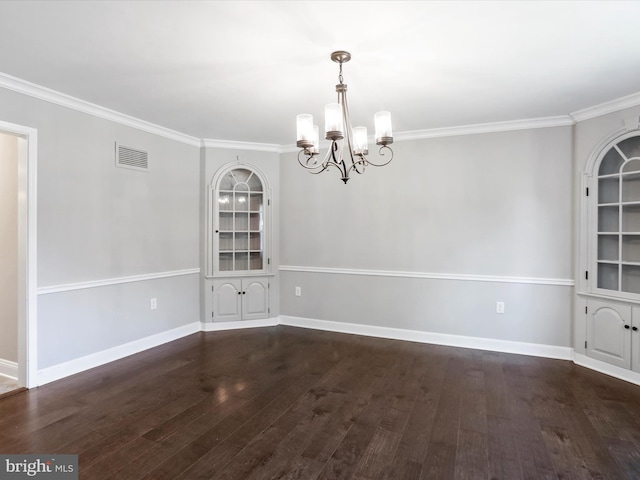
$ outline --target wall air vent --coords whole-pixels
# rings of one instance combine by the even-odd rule
[[[148,171],[148,154],[149,153],[121,145],[116,143],[115,147],[116,165],[118,167],[133,169],[143,171]]]

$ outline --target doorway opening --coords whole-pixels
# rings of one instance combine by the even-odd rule
[[[16,188],[5,192],[16,196],[12,204],[17,210],[13,218],[5,219],[5,223],[12,225],[7,236],[15,239],[14,248],[7,247],[5,261],[12,265],[12,276],[7,281],[16,287],[11,292],[16,301],[7,303],[16,306],[10,308],[10,316],[17,322],[5,331],[11,332],[11,338],[7,343],[16,342],[15,349],[4,348],[9,360],[0,358],[0,372],[4,378],[14,379],[16,388],[29,388],[37,386],[37,240],[36,205],[37,129],[0,121],[3,150],[0,154],[0,161],[14,163],[3,168],[3,175],[8,178],[6,184],[12,184]]]

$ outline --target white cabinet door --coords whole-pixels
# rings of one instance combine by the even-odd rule
[[[244,279],[242,283],[242,317],[244,320],[268,318],[268,281],[260,279]]]
[[[213,299],[214,321],[236,321],[242,319],[241,300],[241,280],[223,280],[213,282]]]
[[[269,284],[267,279],[255,278],[235,278],[237,279],[215,280],[213,283],[213,321],[220,322],[261,319],[268,318],[269,314],[268,297],[269,299]]]
[[[587,356],[624,368],[631,368],[631,306],[588,300],[587,305]]]

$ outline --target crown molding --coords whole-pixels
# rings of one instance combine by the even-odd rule
[[[617,99],[606,102],[571,113],[570,116],[575,122],[579,122],[622,110],[628,108],[638,106],[640,105],[640,91]]]
[[[0,87],[10,90],[91,115],[123,125],[131,127],[169,139],[190,145],[199,147],[201,143],[200,139],[109,109],[71,96],[0,72]]]
[[[201,147],[246,150],[280,153],[298,152],[299,148],[294,144],[284,145],[211,139],[201,139],[106,108],[54,90],[0,72],[0,87],[104,119],[189,145]],[[394,142],[413,140],[500,132],[575,125],[575,123],[640,105],[640,91],[623,97],[570,113],[565,115],[508,121],[399,132],[394,137]]]
[[[523,130],[565,126],[570,126],[574,123],[570,116],[566,115],[561,116],[545,117],[519,120],[468,125],[400,132],[394,136],[394,141],[401,141],[444,137],[504,132],[505,131]]]
[[[211,139],[202,139],[201,146],[208,148],[216,148],[229,149],[246,150],[267,152],[276,153],[282,153],[282,147],[277,144],[272,144],[248,142]]]

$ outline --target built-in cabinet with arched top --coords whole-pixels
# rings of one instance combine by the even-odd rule
[[[595,236],[596,251],[594,268],[597,282],[593,289],[609,295],[640,299],[640,137],[637,133],[626,138],[619,139],[606,150],[598,166],[597,175],[597,205],[597,218]]]
[[[587,334],[585,344],[586,354],[595,359],[620,367],[640,372],[640,131],[634,130],[618,137],[601,149],[594,163],[585,192],[588,214],[588,245],[584,276],[588,296],[585,309]]]
[[[207,276],[210,280],[211,307],[211,316],[213,321],[231,321],[260,319],[269,317],[270,261],[269,253],[270,235],[270,217],[271,200],[266,178],[257,168],[248,165],[234,164],[220,169],[209,186],[208,198],[207,233]]]

